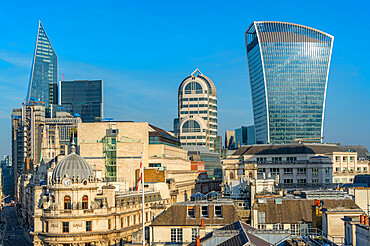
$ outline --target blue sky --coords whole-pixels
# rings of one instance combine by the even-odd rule
[[[247,28],[255,20],[273,20],[290,22],[310,26],[335,36],[327,95],[324,130],[325,142],[339,142],[343,144],[364,144],[370,147],[369,108],[370,104],[369,13],[370,4],[365,1],[259,1],[89,1],[21,1],[2,3],[0,10],[0,28],[2,36],[0,42],[0,154],[10,154],[10,116],[12,108],[20,107],[26,95],[39,20],[41,20],[59,58],[59,79],[64,72],[66,80],[85,79],[104,79],[104,116],[122,120],[146,121],[168,130],[172,129],[173,119],[177,114],[177,89],[182,80],[197,68],[214,81],[218,92],[219,134],[224,136],[224,131],[252,124],[253,120],[244,35]]]

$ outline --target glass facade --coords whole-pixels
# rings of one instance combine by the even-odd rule
[[[289,143],[298,138],[321,142],[323,131],[323,123],[326,91],[333,41],[333,36],[312,28],[290,23],[259,21],[251,24],[246,33],[247,54],[251,87],[255,128],[256,143]]]
[[[61,95],[61,105],[66,108],[72,114],[78,114],[81,116],[82,122],[96,122],[101,120],[103,116],[103,80],[81,80],[79,81],[61,81],[60,85]]]
[[[57,56],[45,31],[40,21],[39,24],[37,37],[36,46],[33,61],[29,85],[27,95],[27,101],[35,100],[44,102],[47,108],[49,108],[49,105],[58,103],[58,88],[57,84],[58,80],[57,74],[58,66],[58,61]]]

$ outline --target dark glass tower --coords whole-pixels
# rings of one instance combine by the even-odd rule
[[[35,100],[44,102],[48,110],[51,104],[58,104],[58,88],[57,84],[58,80],[57,74],[58,70],[58,60],[57,56],[47,35],[40,21],[39,24],[37,38],[32,67],[26,101]]]
[[[318,30],[304,26],[290,23],[266,21],[256,21],[251,24],[245,34],[246,38],[247,54],[251,87],[256,139],[256,143],[289,143],[296,139],[303,139],[307,141],[320,142],[323,135],[323,124],[326,92],[333,42],[333,36]]]
[[[75,114],[80,114],[83,122],[95,122],[100,121],[103,117],[103,80],[77,80],[75,81],[61,81],[60,85],[61,95],[61,105],[67,108],[70,113]]]

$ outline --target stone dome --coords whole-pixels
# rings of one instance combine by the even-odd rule
[[[72,153],[65,157],[60,161],[58,163],[55,167],[52,174],[52,181],[57,182],[59,182],[68,175],[69,178],[73,179],[73,178],[77,179],[78,177],[78,182],[80,183],[85,179],[89,181],[91,180],[89,179],[94,177],[94,173],[92,168],[88,162],[82,157],[78,155],[74,152],[72,152]]]

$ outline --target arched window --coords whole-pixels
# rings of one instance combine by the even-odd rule
[[[86,195],[85,194],[82,198],[82,209],[88,209],[88,196]]]
[[[189,120],[185,122],[182,127],[182,132],[184,133],[197,132],[201,132],[201,129],[199,123],[194,120]]]
[[[68,195],[64,197],[64,209],[71,209],[71,200],[70,195],[69,197]]]
[[[194,81],[193,81],[189,83],[188,83],[185,88],[185,94],[202,94],[203,90],[202,92],[202,86],[198,83]]]

